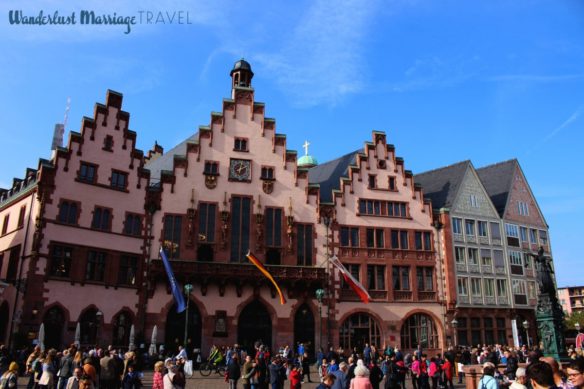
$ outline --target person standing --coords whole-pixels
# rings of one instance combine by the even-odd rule
[[[383,377],[383,373],[382,371],[377,364],[376,360],[372,358],[371,365],[369,379],[371,383],[373,389],[379,389],[380,382],[382,381]]]
[[[164,389],[163,377],[164,369],[164,363],[163,361],[159,361],[155,363],[154,367],[153,382],[152,389]],[[103,373],[103,369],[102,367],[102,371]]]
[[[527,375],[529,379],[532,389],[555,389],[556,387],[554,383],[553,371],[551,366],[545,362],[540,361],[536,360],[529,365],[527,369]]]
[[[304,381],[304,377],[307,376],[308,382],[312,382],[310,376],[310,367],[308,354],[304,351],[303,357],[301,361],[302,373],[302,381]]]
[[[13,362],[8,366],[8,370],[3,373],[0,380],[0,388],[5,389],[17,389],[18,372],[19,368],[17,362]]]
[[[297,365],[295,365],[291,368],[289,376],[290,384],[290,389],[301,389],[301,376]]]
[[[241,374],[243,389],[250,389],[251,387],[251,380],[255,374],[256,373],[255,364],[252,360],[251,356],[247,355],[245,358],[245,362],[242,367]]]
[[[58,389],[65,389],[67,383],[69,378],[73,375],[73,358],[72,351],[74,351],[70,349],[68,350],[64,350],[63,355],[61,359],[59,364],[58,377]]]
[[[579,389],[584,389],[584,358],[580,357],[571,362],[567,369],[567,374],[569,382],[573,385],[574,388]]]
[[[76,367],[75,369],[74,367],[73,375],[69,378],[67,382],[66,389],[79,389],[80,379],[82,378],[83,372],[82,368],[78,367]]]
[[[483,376],[479,382],[478,387],[484,389],[499,389],[499,385],[496,379],[494,378],[495,370],[496,369],[494,364],[490,362],[486,362],[483,366]]]
[[[100,389],[117,389],[117,385],[114,385],[117,373],[117,369],[116,362],[108,350],[105,355],[100,359]]]
[[[526,371],[525,368],[518,368],[515,373],[515,379],[510,386],[510,389],[527,389],[526,385],[527,383]]]
[[[316,389],[330,389],[333,385],[335,382],[335,376],[331,374],[329,374],[323,378],[323,382],[318,385]]]
[[[358,365],[355,369],[355,378],[352,379],[350,383],[349,389],[373,389],[369,377],[369,372],[366,367],[362,365]]]
[[[341,362],[339,365],[339,370],[336,371],[332,374],[336,377],[332,386],[332,389],[347,389],[347,376],[346,374],[348,370],[348,366],[346,362]]]

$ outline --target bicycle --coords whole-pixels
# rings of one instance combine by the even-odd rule
[[[224,376],[226,372],[226,366],[224,365],[217,365],[211,362],[204,362],[206,363],[202,363],[199,369],[201,376],[208,377],[213,371],[221,376]]]

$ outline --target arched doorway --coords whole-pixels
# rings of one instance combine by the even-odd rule
[[[177,314],[176,305],[173,305],[167,315],[165,334],[165,344],[168,352],[177,353],[179,345],[184,345],[186,310]],[[188,318],[187,351],[192,352],[193,348],[201,348],[202,320],[200,312],[197,306],[192,301],[188,301]]]
[[[9,307],[7,302],[6,301],[0,305],[0,343],[6,343],[7,341],[7,334],[9,315]]]
[[[96,344],[97,338],[98,329],[101,323],[100,322],[101,316],[98,320],[97,309],[95,308],[89,308],[82,313],[79,319],[80,327],[80,344],[83,346],[92,346]]]
[[[409,350],[416,349],[419,343],[423,349],[437,349],[439,342],[438,335],[434,321],[428,314],[417,313],[408,317],[402,326],[401,331],[401,346],[403,350]]]
[[[240,314],[238,320],[238,344],[248,352],[253,355],[255,342],[260,341],[270,349],[272,345],[272,321],[269,313],[264,305],[259,300],[254,300],[245,307]]]
[[[381,331],[379,325],[373,317],[366,313],[361,312],[350,315],[343,323],[340,328],[340,346],[347,350],[351,350],[356,347],[360,353],[363,349],[366,343],[380,347],[382,347],[381,340]]]
[[[126,311],[122,311],[115,316],[112,323],[113,325],[113,338],[112,342],[113,346],[117,347],[121,347],[125,348],[129,346],[129,340],[130,332],[132,324],[132,317],[130,313]]]
[[[314,316],[308,304],[304,303],[297,310],[294,319],[294,346],[298,345],[298,343],[302,343],[306,346],[304,348],[312,354],[315,350],[315,321]],[[293,351],[296,351],[295,346]]]
[[[54,348],[58,350],[62,349],[62,339],[65,322],[65,316],[63,311],[59,306],[54,306],[47,311],[44,316],[43,321],[45,332],[45,341],[44,341],[46,349]]]

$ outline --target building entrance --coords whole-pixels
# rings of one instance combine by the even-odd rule
[[[186,310],[178,314],[176,310],[176,305],[172,306],[167,315],[165,335],[165,344],[168,352],[177,353],[179,345],[184,345],[185,324]],[[200,313],[196,305],[191,301],[189,301],[188,316],[187,350],[190,354],[194,348],[201,348],[201,336],[202,332],[201,317]]]
[[[309,351],[309,355],[314,355],[315,349],[315,323],[314,316],[310,308],[307,304],[303,304],[296,312],[294,320],[294,344],[293,348],[295,352],[297,351],[296,347],[299,343],[303,343],[305,346],[305,350]]]
[[[238,319],[238,344],[250,354],[255,356],[254,344],[258,341],[271,348],[272,344],[272,320],[265,306],[260,301],[256,300],[247,305],[242,311]]]
[[[353,350],[355,347],[359,353],[362,353],[365,344],[374,345],[379,348],[383,346],[381,343],[381,332],[378,324],[373,317],[366,313],[355,313],[346,319],[341,326],[340,331],[340,346],[347,350]]]

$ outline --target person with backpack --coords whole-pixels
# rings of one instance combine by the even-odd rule
[[[18,374],[19,368],[17,362],[12,362],[9,366],[7,371],[3,373],[0,379],[0,389],[16,389],[17,387]]]
[[[479,382],[477,389],[499,389],[499,384],[496,378],[494,378],[495,371],[496,369],[494,364],[490,362],[486,362],[483,366],[483,376]]]

